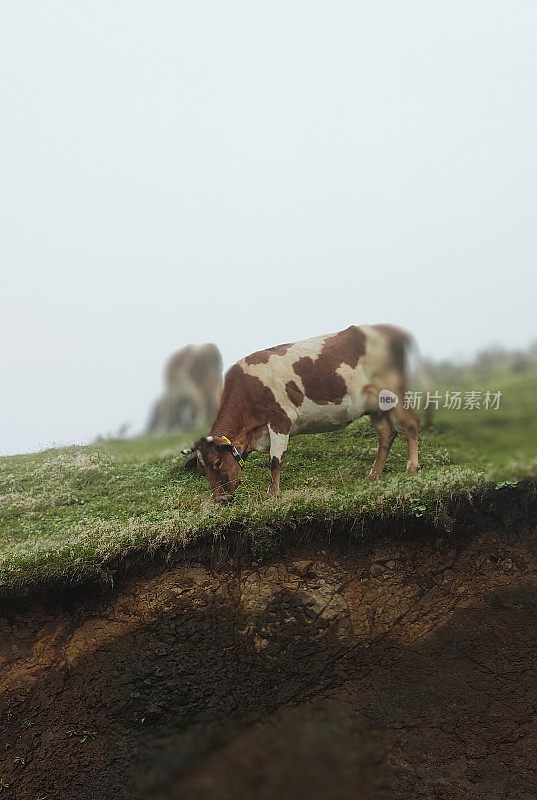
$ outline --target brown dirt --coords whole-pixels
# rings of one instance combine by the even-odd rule
[[[107,594],[5,607],[0,620],[0,778],[10,785],[1,796],[18,800],[190,799],[195,800],[295,800],[434,798],[441,800],[529,800],[537,797],[537,533],[518,528],[512,531],[408,537],[404,542],[386,539],[342,549],[299,548],[269,563],[244,567],[185,563],[143,578],[131,578]]]

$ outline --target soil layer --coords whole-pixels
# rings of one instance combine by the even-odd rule
[[[465,530],[439,535],[424,531],[397,541],[391,536],[343,547],[301,544],[262,563],[222,561],[176,564],[143,577],[128,577],[112,591],[2,607],[0,622],[0,778],[6,800],[109,800],[190,798],[194,800],[295,800],[434,798],[440,800],[532,800],[537,797],[537,531],[519,524],[479,533]]]

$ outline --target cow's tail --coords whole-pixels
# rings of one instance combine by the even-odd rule
[[[423,358],[416,341],[412,335],[405,331],[404,338],[407,374],[414,376],[421,392],[425,399],[432,390],[432,382]],[[433,420],[433,407],[430,403],[424,410],[423,428],[427,429],[431,428]]]

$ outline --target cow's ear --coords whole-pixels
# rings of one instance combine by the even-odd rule
[[[196,454],[195,452],[183,463],[183,468],[185,471],[193,473],[202,476],[203,472]]]
[[[192,446],[181,449],[181,453],[184,455],[190,455],[196,452],[199,448],[202,441],[201,439],[198,439]]]

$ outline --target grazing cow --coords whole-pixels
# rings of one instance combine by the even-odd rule
[[[175,430],[184,430],[207,424],[214,416],[218,408],[222,387],[222,361],[220,353],[215,344],[203,344],[201,345],[189,345],[176,352],[169,360],[165,369],[165,392],[153,408],[147,431],[149,433],[159,433]]]
[[[195,453],[197,469],[209,480],[212,500],[222,503],[230,502],[240,482],[244,460],[251,451],[269,452],[272,481],[267,494],[278,496],[281,466],[290,436],[301,433],[313,433],[342,429],[363,415],[369,415],[378,436],[378,451],[367,481],[380,478],[390,449],[397,432],[391,417],[392,412],[404,431],[408,447],[407,473],[413,474],[418,471],[418,418],[412,410],[403,408],[403,397],[406,386],[406,351],[411,344],[411,338],[406,332],[389,325],[349,326],[341,332],[268,348],[245,357],[232,366],[226,374],[221,402],[209,435],[201,439],[183,453]],[[379,394],[391,404],[379,403]]]

